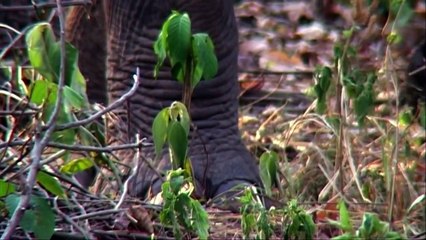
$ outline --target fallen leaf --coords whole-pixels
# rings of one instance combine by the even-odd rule
[[[291,22],[296,23],[303,17],[307,19],[313,19],[314,15],[312,5],[307,2],[289,2],[284,5],[281,12],[287,14],[288,18]]]
[[[323,24],[321,24],[318,22],[314,22],[313,24],[300,26],[297,31],[296,34],[297,35],[303,39],[308,40],[321,40],[326,38],[327,34],[327,32]]]
[[[129,208],[127,212],[129,218],[137,221],[133,223],[139,230],[147,232],[151,235],[154,231],[152,222],[151,217],[149,213],[143,206],[139,205],[134,205]]]
[[[299,70],[304,70],[305,68],[302,60],[298,56],[294,55],[290,56],[284,52],[275,50],[273,51],[269,51],[262,53],[262,55],[259,59],[259,64],[260,68],[265,69],[270,71],[281,72]]]

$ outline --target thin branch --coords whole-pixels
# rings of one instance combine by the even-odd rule
[[[0,4],[0,11],[25,11],[39,9],[48,9],[55,8],[57,7],[57,3],[52,3],[46,2],[48,3],[39,3],[31,5],[11,6],[6,6],[2,4]],[[93,1],[89,0],[71,0],[69,1],[62,1],[62,6],[67,7],[71,6],[84,5],[91,5]]]
[[[75,228],[82,234],[83,234],[86,239],[91,239],[94,237],[90,235],[88,231],[87,231],[81,227],[73,220],[66,214],[62,212],[58,206],[57,202],[57,198],[55,198],[53,202],[56,213],[60,215],[64,220]]]
[[[30,168],[19,203],[12,216],[10,221],[1,238],[2,239],[10,239],[19,223],[27,208],[31,198],[32,193],[32,189],[35,183],[38,170],[43,150],[50,137],[54,130],[54,127],[58,113],[62,103],[62,93],[64,84],[65,72],[65,40],[64,13],[61,4],[61,0],[57,0],[57,5],[61,32],[60,35],[61,60],[60,67],[60,76],[58,86],[58,93],[55,108],[48,122],[48,128],[43,137],[42,137],[40,125],[36,128],[34,146],[30,154],[31,163]]]
[[[129,178],[125,181],[123,191],[118,203],[117,204],[114,208],[116,210],[120,208],[121,208],[126,196],[127,196],[128,188],[130,181],[136,176],[138,172],[139,162],[141,152],[141,148],[138,148],[133,160],[133,168],[131,169],[131,173]],[[140,142],[139,138],[140,140],[139,134],[136,134],[136,143]]]
[[[71,218],[71,219],[75,221],[79,220],[83,220],[88,219],[93,217],[97,217],[107,215],[119,213],[125,210],[120,208],[118,209],[110,209],[98,211],[76,216]]]
[[[93,115],[85,119],[74,122],[67,124],[60,125],[55,128],[55,130],[59,130],[58,131],[81,126],[92,122],[107,113],[121,105],[135,93],[138,88],[139,84],[139,73],[140,71],[138,67],[135,72],[137,73],[133,76],[134,82],[134,83],[132,87],[127,93],[123,95],[117,100],[105,108],[99,111]]]

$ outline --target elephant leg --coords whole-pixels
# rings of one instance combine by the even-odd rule
[[[74,7],[68,12],[66,20],[66,40],[72,43],[79,51],[78,65],[87,83],[87,93],[90,103],[96,103],[107,104],[106,63],[106,53],[107,55],[106,42],[105,19],[102,0],[93,0],[93,4],[89,7],[83,6],[78,6]],[[85,189],[91,185],[97,173],[95,166],[85,171],[78,173],[75,177]]]
[[[105,21],[102,0],[93,0],[93,4],[89,7],[83,6],[77,6],[71,9],[67,16],[66,23],[66,39],[74,45],[79,51],[79,56],[78,63],[81,71],[87,82],[87,94],[91,103],[95,103],[107,104],[106,63],[106,42]]]
[[[399,98],[400,98],[402,104],[406,104],[416,109],[419,102],[426,102],[426,70],[424,67],[426,64],[426,39],[415,48],[415,49],[409,60],[408,73],[408,77],[407,81],[402,84]]]
[[[132,87],[132,76],[138,66],[141,70],[140,75],[141,82],[136,93],[125,106],[115,111],[118,122],[108,127],[110,144],[133,141],[136,133],[151,140],[151,127],[154,117],[161,109],[170,105],[173,101],[181,100],[181,86],[171,77],[170,66],[163,66],[157,79],[153,79],[153,70],[156,63],[156,58],[153,51],[153,44],[163,23],[170,14],[172,9],[188,13],[191,19],[193,32],[207,32],[214,42],[219,64],[219,69],[216,77],[208,81],[202,81],[194,91],[190,113],[196,129],[191,131],[189,155],[193,166],[195,178],[199,184],[200,191],[210,198],[228,190],[240,183],[259,185],[260,181],[255,161],[242,142],[238,128],[238,106],[237,95],[239,90],[237,80],[238,35],[233,8],[233,1],[225,0],[171,0],[157,1],[127,0],[115,1],[104,1],[106,14],[108,46],[107,68],[108,94],[110,101],[116,100]],[[158,176],[146,166],[145,161],[141,158],[138,172],[130,187],[131,195],[143,197],[150,186],[157,193],[160,189]],[[154,158],[154,147],[145,147],[142,154],[144,158]],[[166,170],[168,157],[166,153],[158,167]],[[132,153],[123,153],[119,157],[131,159]]]

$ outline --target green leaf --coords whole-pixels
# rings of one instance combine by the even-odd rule
[[[11,183],[8,182],[4,180],[0,180],[0,198],[2,198],[9,195],[10,194],[15,193],[16,189],[15,184]]]
[[[30,209],[29,209],[24,212],[24,214],[21,219],[19,224],[24,230],[28,232],[32,232],[32,230],[36,222],[34,211]],[[6,197],[5,204],[6,202],[6,208],[8,211],[9,217],[11,217],[18,206],[21,197],[16,194],[10,194],[10,195]]]
[[[369,214],[370,213],[365,213],[363,216],[362,222],[360,228],[359,227],[360,236],[363,237],[368,237],[368,238],[372,236],[374,227],[374,222],[373,215]]]
[[[339,213],[341,228],[346,232],[352,232],[353,229],[349,213],[348,209],[346,207],[345,203],[342,201],[340,201],[338,205],[339,207]]]
[[[192,217],[192,224],[191,224],[195,229],[199,238],[202,239],[207,239],[209,235],[208,231],[209,227],[208,214],[199,202],[199,201],[191,199]]]
[[[181,124],[185,131],[187,137],[189,135],[190,125],[190,119],[188,111],[186,107],[183,103],[176,101],[174,102],[173,102],[170,108],[170,116],[173,121],[177,121]]]
[[[395,27],[399,29],[406,27],[412,17],[414,12],[413,11],[412,7],[410,5],[409,1],[391,1],[390,8],[391,12],[395,17],[399,11],[398,17],[395,20]]]
[[[94,162],[91,159],[83,157],[83,158],[74,159],[66,163],[60,168],[60,172],[65,174],[72,175],[86,170],[94,166]]]
[[[51,83],[58,83],[60,74],[61,54],[60,42],[56,41],[51,26],[47,23],[41,23],[36,25],[26,34],[26,40],[29,60],[32,66],[47,80]],[[66,42],[65,47],[66,62],[65,63],[65,77],[64,75],[65,85],[70,87],[82,97],[82,98],[87,99],[86,94],[86,82],[78,67],[78,51],[70,44]]]
[[[51,63],[50,58],[50,54],[56,43],[52,28],[49,23],[40,23],[34,25],[28,32],[26,35],[26,41],[29,59],[32,66],[43,76],[51,82],[55,81],[58,77],[57,73]]]
[[[317,68],[315,71],[315,77],[316,85],[314,86],[314,90],[316,94],[317,98],[317,107],[316,109],[318,113],[323,114],[326,110],[326,99],[327,93],[331,84],[332,70],[328,67],[320,67],[322,68]]]
[[[367,115],[374,109],[374,93],[372,88],[367,88],[355,99],[354,104],[354,109],[357,116],[358,125],[363,126],[364,120]]]
[[[407,213],[411,212],[411,210],[421,203],[422,201],[423,203],[426,199],[426,195],[424,194],[422,194],[416,198],[412,203],[409,208],[408,207]]]
[[[35,235],[38,239],[50,239],[52,236],[54,232],[55,222],[55,215],[53,211],[51,206],[48,204],[47,200],[39,197],[34,197],[33,195],[32,199],[34,206],[34,211],[36,220],[35,224],[33,228],[33,231]]]
[[[260,158],[259,169],[260,167],[260,176],[264,186],[267,197],[272,195],[272,184],[276,181],[277,177],[278,167],[278,156],[275,152],[271,151],[268,151],[263,153]]]
[[[156,156],[159,157],[162,151],[164,145],[167,139],[167,133],[169,122],[169,108],[164,108],[164,109],[160,111],[154,119],[153,122],[152,128],[152,132],[155,149]]]
[[[157,78],[158,76],[159,70],[162,65],[163,64],[166,57],[166,38],[167,34],[165,30],[166,29],[167,29],[168,22],[165,22],[163,26],[162,30],[159,35],[157,39],[154,44],[154,52],[157,56],[157,62],[154,69],[154,77]]]
[[[65,129],[67,130],[58,131],[54,132],[51,137],[51,141],[69,145],[71,145],[75,143],[76,132],[75,129]],[[57,123],[61,124],[70,122],[70,120],[68,118],[69,116],[65,114],[66,113],[61,111],[59,115],[58,116]]]
[[[50,87],[51,86],[47,81],[43,80],[36,80],[32,85],[30,89],[31,96],[30,97],[30,101],[35,104],[40,105],[44,103],[47,99],[49,92],[51,92]]]
[[[175,169],[180,168],[184,168],[184,163],[186,156],[187,152],[188,140],[185,130],[179,122],[172,122],[168,133],[168,139],[169,147],[171,148],[172,152],[172,165]]]
[[[398,122],[403,126],[409,126],[412,122],[413,119],[411,118],[413,117],[411,111],[407,109],[404,109],[406,110],[400,112],[398,118]]]
[[[183,193],[179,193],[176,199],[176,201],[174,205],[174,210],[176,213],[177,219],[180,224],[181,225],[186,229],[191,230],[191,223],[190,218],[191,220],[189,208],[191,200],[189,196],[187,194]]]
[[[178,80],[178,82],[182,83],[183,84],[185,76],[186,63],[182,63],[178,62],[174,64],[171,70],[172,76]]]
[[[181,171],[176,172],[174,169],[173,173],[170,173],[169,177],[170,187],[171,190],[173,194],[177,195],[183,186],[184,182],[185,181],[184,176],[180,175],[181,173]],[[174,175],[173,174],[180,174],[178,175],[172,176]],[[179,170],[181,170],[180,168]]]
[[[181,14],[177,12],[174,12],[171,17],[167,21],[169,22],[167,26],[167,47],[172,65],[174,65],[178,62],[184,64],[189,56],[191,37],[191,23],[189,17],[187,13]]]
[[[199,68],[202,73],[203,78],[207,80],[213,78],[216,74],[218,70],[218,62],[215,53],[214,49],[214,45],[212,41],[208,35],[204,33],[198,33],[193,35],[192,46],[195,63],[196,66],[195,69]],[[192,84],[193,88],[198,84],[199,79],[194,78]]]
[[[37,174],[37,182],[41,185],[51,193],[60,198],[64,199],[67,197],[64,190],[61,185],[59,181],[55,178],[48,174],[42,171],[39,171]]]
[[[68,105],[76,110],[81,110],[85,107],[86,101],[83,96],[78,93],[68,86],[65,86],[63,90],[64,99],[64,103]]]

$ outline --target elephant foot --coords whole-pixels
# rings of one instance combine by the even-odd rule
[[[232,180],[224,183],[219,186],[216,196],[212,200],[212,206],[216,208],[224,210],[228,210],[234,213],[239,213],[241,208],[240,197],[244,196],[245,189],[250,188],[256,188],[253,184],[243,180]]]

